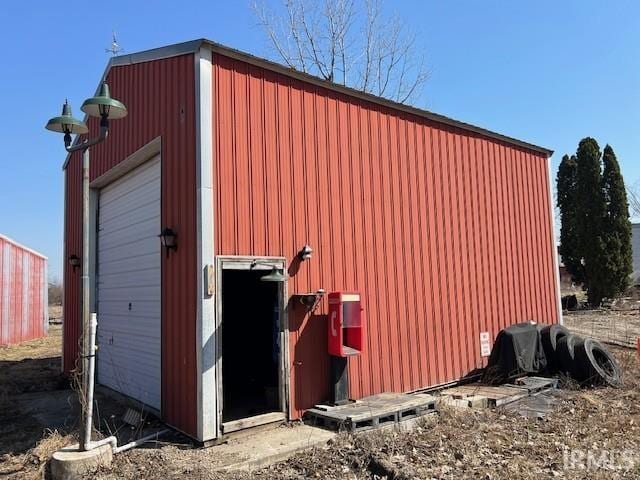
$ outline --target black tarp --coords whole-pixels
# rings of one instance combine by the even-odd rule
[[[541,340],[540,330],[537,324],[521,323],[506,328],[499,333],[494,344],[483,379],[484,382],[492,384],[500,384],[522,375],[539,373],[546,369],[547,362]]]

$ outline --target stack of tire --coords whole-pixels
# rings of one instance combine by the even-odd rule
[[[591,338],[583,338],[570,332],[566,327],[559,325],[542,326],[541,333],[541,339],[547,361],[547,368],[550,374],[560,373],[572,378],[580,384],[585,386],[594,385],[606,385],[617,387],[621,385],[621,370],[615,359],[607,349],[599,342]]]

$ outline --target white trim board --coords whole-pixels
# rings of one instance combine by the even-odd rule
[[[196,128],[196,176],[197,230],[196,234],[197,244],[197,278],[196,331],[197,425],[197,440],[204,442],[218,437],[219,428],[217,412],[216,381],[216,363],[217,359],[215,306],[216,296],[208,293],[205,279],[207,266],[213,267],[215,262],[213,205],[214,201],[213,162],[213,129],[212,120],[213,114],[212,51],[207,48],[201,48],[195,56]]]
[[[141,147],[133,153],[101,175],[90,183],[91,189],[99,189],[113,182],[144,163],[148,160],[161,153],[162,143],[161,137],[160,135]]]

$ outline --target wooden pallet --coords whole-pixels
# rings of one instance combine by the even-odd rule
[[[383,393],[361,399],[349,404],[338,406],[318,405],[306,412],[305,417],[310,423],[334,430],[345,430],[353,432],[363,431],[397,423],[436,411],[436,398],[430,395],[414,394]]]
[[[472,397],[486,397],[488,407],[495,407],[507,404],[528,396],[529,392],[527,388],[513,385],[491,386],[476,384],[471,384],[454,387],[439,392],[441,396],[453,398],[455,400],[463,400]]]

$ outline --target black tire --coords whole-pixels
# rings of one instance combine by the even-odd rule
[[[606,348],[599,342],[593,339],[589,338],[580,343],[575,345],[576,375],[577,379],[583,384],[588,385],[599,385],[606,384],[618,388],[621,384],[621,370],[616,360]]]
[[[581,344],[584,340],[579,335],[570,334],[560,337],[557,342],[555,360],[556,358],[557,371],[567,375],[575,379],[578,372],[575,357],[575,348],[576,344]]]
[[[544,351],[547,361],[547,370],[552,373],[554,373],[559,370],[559,365],[557,359],[557,345],[559,340],[570,335],[570,331],[565,327],[561,325],[550,325],[542,328],[540,333],[541,335],[541,339]]]

